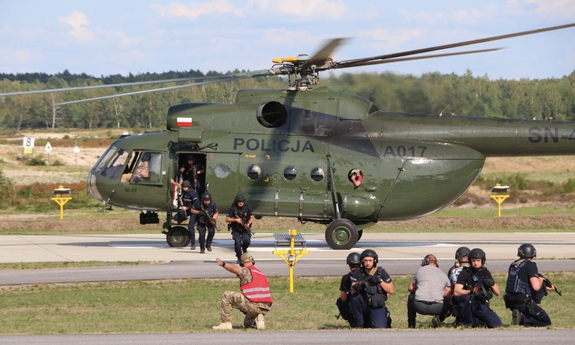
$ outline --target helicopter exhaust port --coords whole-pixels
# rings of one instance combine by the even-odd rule
[[[270,128],[274,128],[282,126],[286,122],[287,118],[287,111],[284,105],[276,101],[271,101],[266,103],[259,106],[256,113],[257,119],[260,124],[265,127]]]

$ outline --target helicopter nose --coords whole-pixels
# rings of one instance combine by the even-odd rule
[[[96,175],[92,172],[90,172],[87,181],[88,189],[91,195],[95,198],[101,201],[103,200],[100,193],[97,188],[96,179]]]

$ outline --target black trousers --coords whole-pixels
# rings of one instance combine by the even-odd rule
[[[251,232],[246,230],[242,231],[232,230],[232,237],[234,241],[234,247],[235,253],[237,258],[240,259],[241,255],[246,252],[251,243]]]
[[[206,246],[211,247],[212,241],[214,237],[215,233],[215,229],[212,227],[208,227],[207,230],[208,234],[207,235],[207,242],[206,239],[206,226],[203,224],[199,224],[198,223],[197,228],[199,235],[199,241],[200,249],[203,250]]]
[[[504,296],[506,307],[511,310],[516,309],[520,311],[523,315],[523,325],[527,327],[543,327],[551,325],[551,321],[548,315],[538,304],[531,300],[531,308],[527,305],[528,300],[525,295],[519,294],[507,294]],[[542,288],[546,288],[543,285]]]
[[[353,315],[349,310],[349,299],[345,302],[340,298],[336,299],[336,304],[340,313],[341,317],[345,320],[349,322],[351,328],[355,327],[355,319]]]

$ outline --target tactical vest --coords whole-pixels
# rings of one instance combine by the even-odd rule
[[[473,291],[475,299],[483,304],[488,304],[488,302],[493,296],[491,290],[487,287],[486,287],[484,282],[485,276],[483,269],[483,267],[474,272],[474,270],[470,267],[464,267],[464,269],[468,269],[470,273],[466,283],[467,289]]]
[[[530,284],[523,282],[519,277],[519,272],[524,266],[527,260],[523,259],[519,259],[512,263],[509,268],[505,291],[507,293],[519,293],[531,296],[532,292]]]
[[[359,269],[351,273],[352,275],[357,281],[362,282],[364,286],[361,293],[364,298],[369,306],[373,308],[379,308],[384,306],[387,299],[387,293],[382,289],[381,284],[371,285],[367,280],[372,276],[363,269]],[[383,268],[378,267],[373,275],[374,277],[379,278],[383,281]]]
[[[235,217],[242,220],[242,223],[246,224],[249,222],[248,213],[248,207],[245,203],[244,205],[241,209],[237,207],[238,206],[234,204],[234,217]],[[237,231],[242,231],[246,229],[241,225],[236,223],[232,223],[232,228]]]
[[[258,269],[254,266],[246,266],[250,271],[252,276],[252,280],[250,283],[240,286],[240,289],[244,295],[250,302],[255,303],[267,303],[272,304],[272,301],[269,283],[265,275]]]
[[[206,212],[209,217],[213,217],[214,214],[213,201],[206,207],[203,202],[202,200],[200,203],[201,206],[201,210]],[[210,221],[200,214],[198,221],[201,224],[208,224],[209,222]]]

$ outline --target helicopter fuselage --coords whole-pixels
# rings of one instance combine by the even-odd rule
[[[234,104],[188,103],[173,106],[168,110],[166,131],[129,136],[115,141],[94,167],[89,176],[89,188],[95,197],[112,205],[145,211],[174,212],[175,191],[169,180],[178,176],[178,169],[186,155],[196,155],[205,161],[206,173],[202,182],[221,208],[231,205],[237,192],[245,195],[256,216],[274,216],[291,217],[328,224],[341,220],[325,233],[329,244],[336,249],[350,249],[361,235],[362,230],[379,221],[407,220],[431,214],[449,205],[467,190],[481,171],[487,156],[565,155],[575,153],[575,124],[569,123],[395,113],[383,112],[368,100],[352,94],[323,87],[307,92],[284,90],[240,90]],[[134,170],[145,151],[153,154],[149,164],[156,179],[121,181],[121,176]],[[104,173],[111,168],[120,152],[126,154],[118,174]],[[362,175],[359,184],[352,179],[353,173]]]

